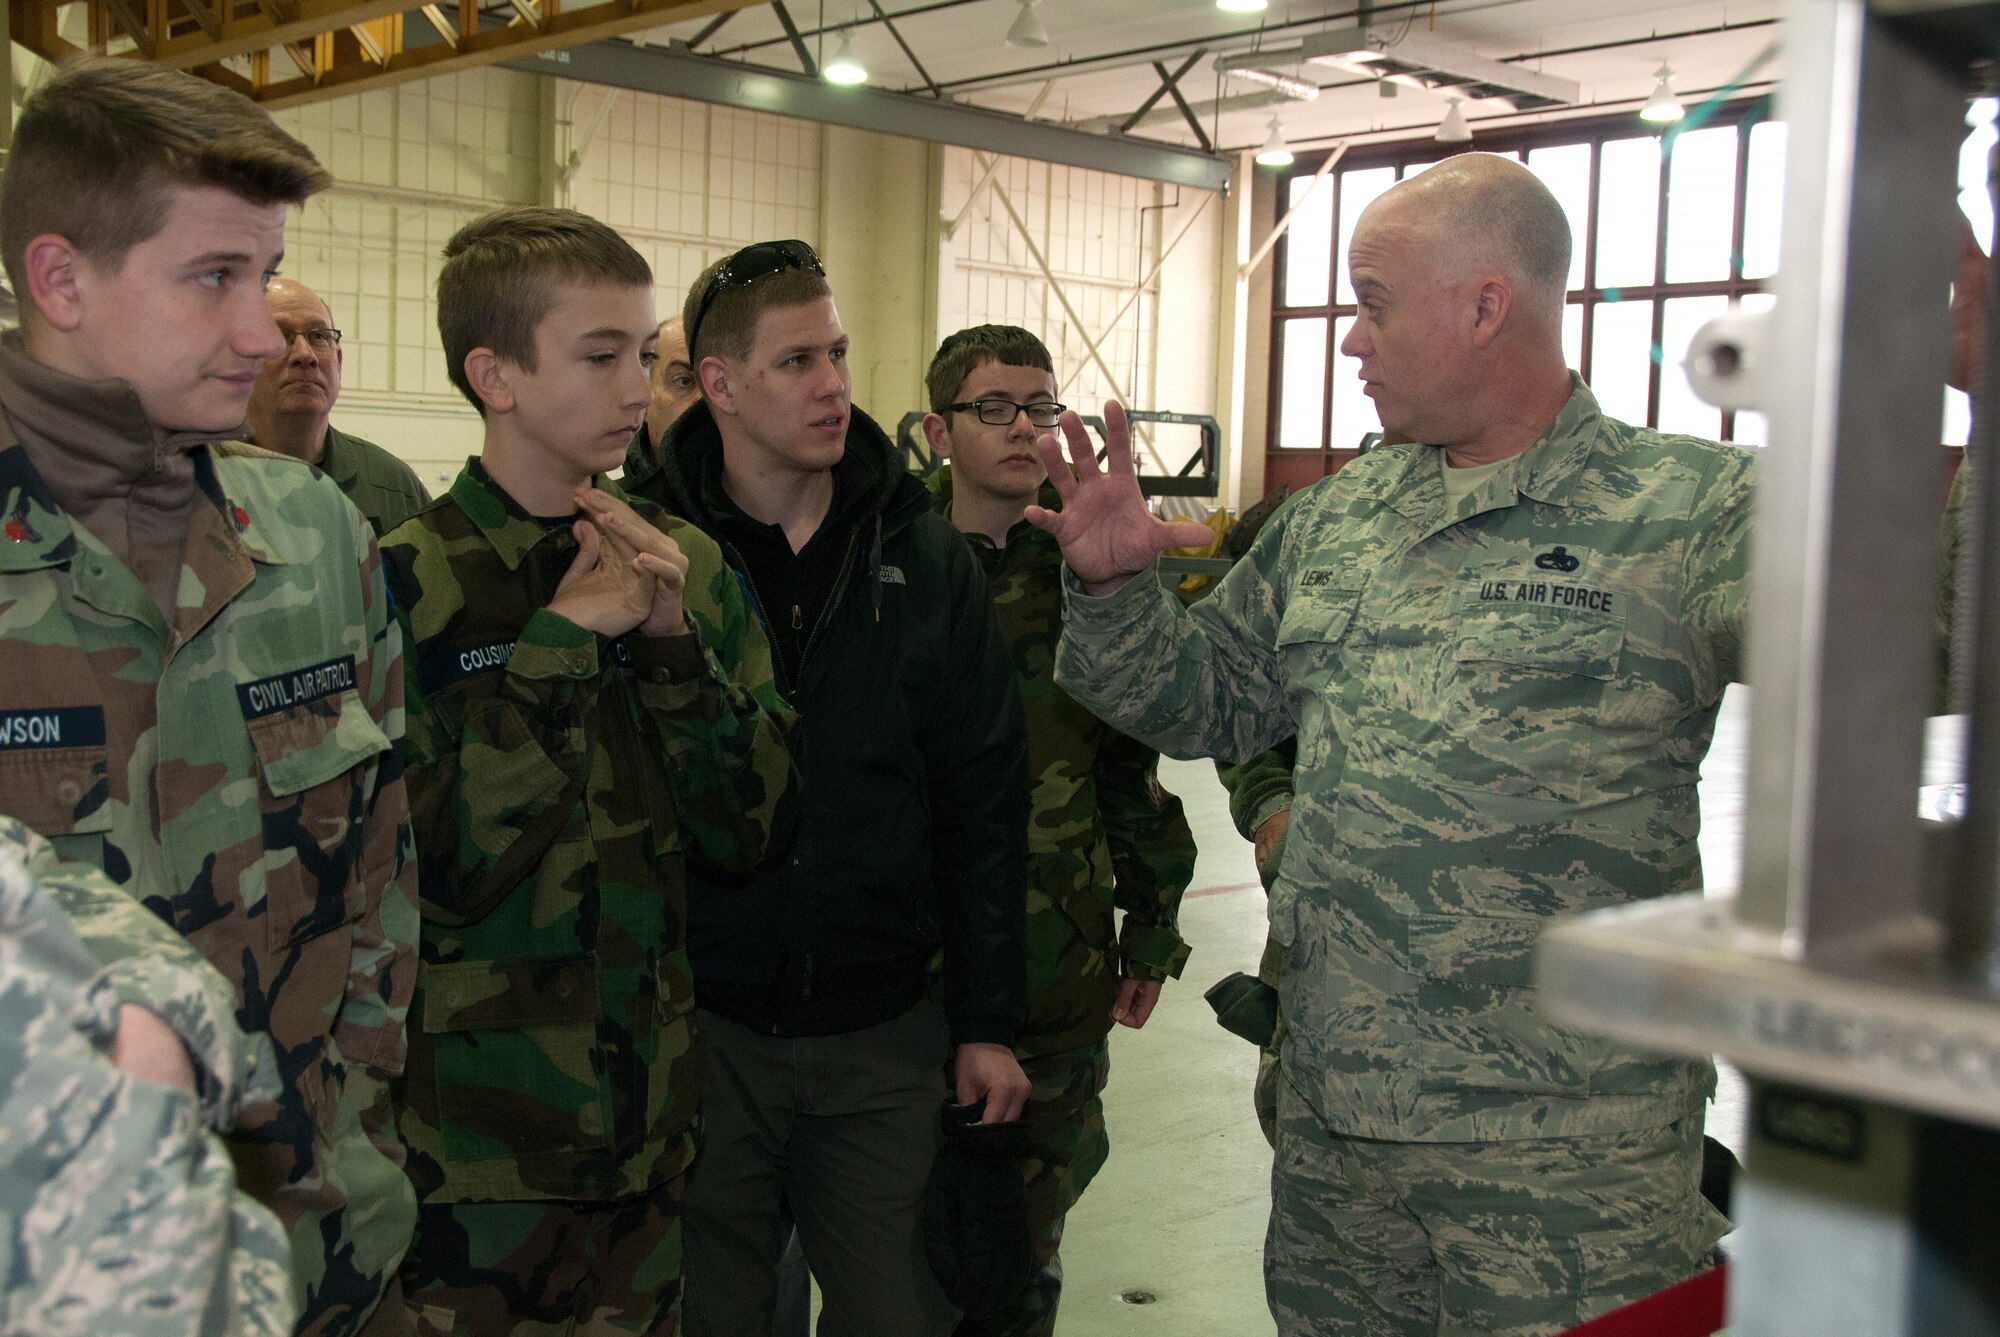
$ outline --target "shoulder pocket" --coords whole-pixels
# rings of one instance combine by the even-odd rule
[[[1276,644],[1280,649],[1296,645],[1339,643],[1349,633],[1363,592],[1361,588],[1326,587],[1316,591],[1297,594],[1288,602],[1277,631]]]
[[[265,914],[271,947],[277,951],[336,929],[361,915],[366,896],[361,881],[365,817],[374,770],[392,746],[354,689],[347,689],[305,704],[281,708],[245,721],[258,760],[266,884]]]

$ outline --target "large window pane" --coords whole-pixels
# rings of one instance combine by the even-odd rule
[[[1333,187],[1329,180],[1302,175],[1291,179],[1287,207],[1296,209],[1284,239],[1285,253],[1285,287],[1282,305],[1290,307],[1326,305],[1331,272]]]
[[[1649,136],[1605,142],[1601,147],[1596,282],[1599,288],[1613,289],[1655,282],[1659,192],[1660,141]]]
[[[1653,348],[1651,337],[1652,302],[1609,302],[1596,305],[1593,321],[1591,386],[1603,411],[1613,417],[1635,424],[1646,424]]]
[[[1562,339],[1566,366],[1573,370],[1580,370],[1583,364],[1583,306],[1578,303],[1571,303],[1564,308]]]
[[[1740,411],[1735,415],[1734,426],[1729,439],[1744,445],[1767,445],[1770,439],[1769,421],[1765,414],[1755,411]],[[1775,297],[1768,293],[1749,294],[1740,302],[1740,308],[1747,313],[1767,312],[1775,307]]]
[[[1323,318],[1286,320],[1280,325],[1281,367],[1277,445],[1282,448],[1320,448],[1325,406],[1327,321]]]
[[[1672,283],[1727,279],[1729,275],[1738,132],[1734,126],[1716,126],[1679,135],[1674,141],[1668,165],[1668,209],[1665,281]]]
[[[1374,169],[1340,172],[1338,254],[1340,258],[1336,302],[1340,304],[1352,304],[1356,301],[1345,261],[1355,225],[1363,210],[1395,182],[1395,167],[1383,167]]]
[[[1337,349],[1355,320],[1350,316],[1335,320],[1334,333],[1336,351],[1332,379],[1332,401],[1329,425],[1328,446],[1337,449],[1358,449],[1362,435],[1380,430],[1379,419],[1373,401],[1365,396],[1358,372],[1359,360],[1340,355]]]
[[[1714,439],[1720,435],[1721,419],[1720,410],[1700,399],[1688,382],[1684,364],[1687,349],[1699,327],[1728,308],[1727,298],[1718,296],[1675,299],[1664,302],[1661,345],[1663,351],[1658,426],[1661,431],[1687,433]]]
[[[1982,98],[1973,102],[1965,120],[1972,130],[1961,146],[1959,161],[1959,202],[1983,246],[1990,246],[1993,233],[1992,207],[1986,183],[1988,155],[1996,140],[1995,124],[1996,99]]]
[[[1787,132],[1784,122],[1762,122],[1750,130],[1745,201],[1745,231],[1742,275],[1747,279],[1764,279],[1775,273],[1778,265]]]
[[[1566,287],[1571,290],[1582,288],[1588,205],[1591,149],[1588,143],[1530,150],[1526,164],[1550,190],[1561,204],[1570,226],[1571,238],[1571,262]]]

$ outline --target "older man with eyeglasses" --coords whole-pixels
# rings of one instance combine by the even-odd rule
[[[384,448],[331,427],[329,416],[340,394],[342,368],[341,331],[334,325],[330,306],[310,288],[292,279],[276,278],[268,285],[267,302],[285,343],[285,353],[266,363],[258,376],[248,406],[248,435],[258,446],[313,463],[332,478],[380,537],[427,505],[431,499],[412,469]]]

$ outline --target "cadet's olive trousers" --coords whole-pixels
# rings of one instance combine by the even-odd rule
[[[1290,1082],[1280,1081],[1272,1208],[1265,1253],[1266,1294],[1282,1337],[1410,1337],[1472,1333],[1530,1337],[1555,1333],[1684,1279],[1699,1270],[1728,1223],[1699,1195],[1702,1119],[1698,1113],[1670,1126],[1600,1136],[1475,1143],[1386,1142],[1332,1134]]]
[[[686,1329],[690,1337],[765,1337],[771,1330],[777,1265],[783,1240],[779,1212],[781,1193],[795,1215],[800,1246],[823,1298],[819,1337],[939,1337],[950,1332],[956,1315],[927,1267],[921,1232],[921,1199],[939,1143],[948,1043],[940,1006],[926,999],[898,1018],[846,1035],[788,1038],[759,1034],[704,1010],[696,1012],[702,1081],[702,1144],[689,1175],[686,1228]]]

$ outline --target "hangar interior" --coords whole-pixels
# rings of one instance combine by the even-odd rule
[[[1833,609],[1923,600],[1843,567],[1839,554],[1880,537],[1855,517],[1893,487],[1887,522],[1933,506],[1973,423],[1967,400],[1894,387],[1919,421],[1937,421],[1935,469],[1858,465],[1849,419],[1823,421],[1804,373],[1759,397],[1690,385],[1688,347],[1713,317],[1772,310],[1787,210],[1811,198],[1856,246],[1896,247],[1896,224],[1866,175],[1825,167],[1911,107],[1843,93],[1843,63],[1868,46],[1820,10],[1960,20],[1932,68],[1938,92],[1896,132],[1949,143],[1961,205],[1979,237],[1994,235],[1987,168],[1995,103],[1976,96],[1995,20],[1984,5],[1846,0],[13,0],[11,81],[16,106],[48,63],[70,49],[135,53],[242,87],[318,154],[337,183],[291,222],[285,270],[326,297],[344,334],[344,387],[334,420],[412,463],[434,494],[478,451],[480,423],[451,387],[438,346],[432,297],[444,239],[471,217],[503,203],[570,205],[628,236],[654,267],[660,315],[675,311],[705,265],[757,238],[803,237],[823,256],[853,348],[854,402],[890,429],[922,404],[921,374],[940,336],[973,323],[1018,323],[1042,333],[1057,359],[1062,400],[1077,407],[1117,398],[1138,409],[1214,420],[1210,459],[1195,426],[1163,422],[1141,433],[1156,472],[1213,476],[1170,508],[1246,507],[1281,485],[1296,490],[1353,459],[1378,430],[1338,343],[1356,311],[1340,257],[1362,207],[1390,185],[1458,150],[1518,155],[1553,187],[1577,238],[1564,341],[1609,411],[1636,423],[1763,447],[1813,421],[1795,521],[1814,541],[1780,557],[1759,553],[1774,596],[1768,646],[1802,646],[1784,705],[1753,727],[1747,690],[1733,689],[1706,769],[1703,852],[1717,906],[1737,889],[1745,849],[1775,892],[1755,920],[1799,966],[1848,960],[1858,939],[1808,917],[1805,886],[1865,898],[1812,835],[1832,821],[1867,823],[1883,792],[1924,785],[1935,816],[1991,807],[1992,791],[1966,787],[1995,714],[1975,685],[1970,730],[1934,719],[1899,679],[1873,697],[1857,737],[1836,747],[1826,720],[1888,623],[1842,623]],[[1206,982],[1253,968],[1265,927],[1250,848],[1235,833],[1207,763],[1171,763],[1203,852],[1182,918],[1196,960],[1146,1032],[1119,1035],[1109,1096],[1112,1165],[1070,1219],[1063,1331],[1077,1335],[1271,1332],[1258,1273],[1270,1153],[1247,1100],[1254,1052],[1220,1031],[1199,999]],[[2000,1121],[2000,1008],[1987,964],[1993,901],[1985,878],[1984,931],[1894,1007],[1945,1009],[1987,1062],[1977,1095],[1953,1102],[1914,1090],[1907,1117],[1878,1084],[1847,1072],[1825,1079],[1870,1119],[1903,1119],[1849,1158],[1863,1186],[1822,1192],[1811,1174],[1768,1181],[1761,1245],[1772,1303],[1740,1311],[1735,1332],[2000,1332],[1990,1274],[1958,1309],[1928,1310],[1912,1296],[1951,1292],[1928,1241],[1994,1188],[1991,1128]],[[1817,284],[1819,324],[1781,312],[1765,351],[1846,357],[1833,377],[1865,375],[1847,311],[1903,332],[1906,315],[1832,260],[1797,282]],[[1686,1002],[1701,971],[1641,952],[1632,934],[1670,940],[1674,926],[1567,942],[1574,980],[1641,980]],[[1912,1189],[1925,1162],[1924,1118],[1985,1126],[1964,1164],[1980,1167],[1958,1194]],[[1909,908],[1944,874],[1921,861],[1913,812],[1884,823]],[[1711,1131],[1750,1152],[1761,1081],[1730,1084]],[[1700,1029],[1680,1019],[1626,1017],[1630,1034],[1684,1043]],[[1706,943],[1707,988],[1751,988],[1718,962],[1749,946]],[[1895,757],[1883,791],[1861,798],[1870,758]],[[1822,119],[1801,151],[1794,109]],[[1829,1307],[1779,1312],[1819,1287]],[[1901,1147],[1895,1171],[1866,1157]]]

